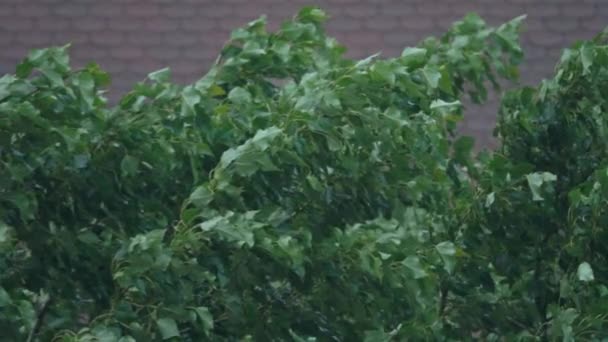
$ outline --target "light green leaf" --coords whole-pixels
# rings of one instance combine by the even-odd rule
[[[495,194],[496,193],[492,192],[486,196],[485,207],[488,208],[494,203],[495,199]]]
[[[0,308],[3,307],[10,305],[12,302],[12,301],[9,294],[8,293],[4,288],[0,287]]]
[[[251,140],[251,144],[255,145],[258,148],[262,151],[265,151],[270,145],[273,140],[282,133],[281,129],[275,126],[272,126],[262,130],[258,130],[255,135]]]
[[[180,336],[177,324],[174,319],[170,318],[161,318],[156,321],[159,330],[164,341],[165,340],[170,339],[174,337],[178,337]]]
[[[416,256],[409,256],[401,263],[413,272],[414,276],[415,279],[419,279],[424,278],[428,276],[428,274],[424,269],[424,268],[420,262],[419,258]]]
[[[194,107],[200,102],[201,98],[198,90],[193,86],[188,86],[183,89],[182,94],[182,102],[181,115],[185,116],[194,115],[195,111]]]
[[[421,65],[425,62],[426,58],[427,50],[423,48],[409,47],[404,49],[401,55],[401,60],[408,67]]]
[[[209,311],[207,307],[198,307],[194,309],[203,324],[203,329],[207,332],[211,331],[214,327],[214,322],[212,314]]]
[[[587,282],[594,280],[594,274],[592,269],[589,263],[585,262],[583,262],[578,266],[577,273],[578,278],[580,281]]]
[[[373,59],[377,58],[380,54],[380,52],[379,52],[359,61],[355,64],[355,68],[360,68],[369,65],[372,61]]]
[[[456,248],[452,241],[444,241],[434,246],[444,262],[444,267],[447,272],[451,274],[455,266],[455,262]]]
[[[439,113],[440,114],[445,116],[445,115],[453,113],[457,111],[461,106],[461,102],[457,100],[452,102],[446,102],[441,99],[438,99],[431,102],[430,109]]]
[[[235,87],[230,91],[228,95],[228,99],[234,103],[239,104],[247,104],[251,102],[251,94],[245,89],[241,87]]]
[[[191,194],[188,200],[197,207],[201,208],[209,204],[213,199],[213,193],[209,190],[207,185],[201,185],[196,188]]]
[[[580,49],[580,54],[582,66],[583,66],[584,74],[588,74],[593,63],[593,58],[594,52],[593,47],[588,44],[584,44]]]
[[[432,67],[426,67],[421,70],[424,76],[424,77],[428,84],[430,88],[435,89],[437,88],[439,84],[439,80],[441,79],[441,73],[436,69]]]
[[[396,77],[395,72],[395,65],[385,61],[380,61],[376,63],[371,67],[371,75],[375,78],[386,82],[391,85],[394,85]]]
[[[533,196],[533,201],[542,201],[545,199],[541,195],[541,189],[544,183],[553,182],[557,180],[557,178],[555,175],[548,172],[536,173],[531,173],[526,176],[528,184]]]
[[[169,68],[165,68],[149,73],[147,77],[151,80],[160,83],[167,82],[170,80],[171,72]]]

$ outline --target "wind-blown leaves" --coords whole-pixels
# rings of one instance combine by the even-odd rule
[[[358,62],[344,57],[345,48],[324,33],[325,13],[317,8],[306,8],[275,32],[268,32],[263,17],[234,32],[210,72],[191,86],[172,85],[168,68],[153,72],[111,108],[102,94],[108,78],[96,65],[70,71],[67,47],[36,50],[18,66],[16,74],[0,78],[0,268],[0,331],[7,340],[25,340],[40,316],[45,316],[35,338],[60,341],[257,340],[373,341],[378,340],[468,340],[474,333],[490,340],[511,339],[515,336],[579,336],[604,327],[597,308],[588,309],[590,295],[601,292],[605,274],[602,252],[603,202],[608,176],[596,170],[601,164],[602,125],[601,86],[590,103],[583,100],[571,108],[584,109],[596,120],[573,126],[580,130],[596,122],[591,139],[575,144],[568,134],[565,147],[581,153],[593,145],[592,153],[564,156],[549,148],[546,156],[533,148],[551,140],[552,122],[564,114],[556,103],[570,74],[600,75],[605,51],[592,45],[572,51],[564,63],[569,67],[538,96],[531,88],[508,96],[499,131],[505,142],[503,153],[474,159],[472,138],[454,139],[458,122],[464,114],[464,92],[478,102],[485,100],[488,84],[497,85],[500,77],[513,79],[522,53],[516,40],[521,18],[492,29],[476,15],[466,16],[441,37],[429,38],[392,59],[375,55]],[[548,245],[555,252],[560,245],[548,263],[538,257]],[[568,208],[566,192],[573,184],[581,188],[571,193],[575,203]],[[540,303],[541,299],[553,300],[561,292],[565,302]],[[547,134],[537,138],[525,135],[545,130]],[[571,208],[580,219],[565,216]],[[519,111],[510,111],[509,100]]]

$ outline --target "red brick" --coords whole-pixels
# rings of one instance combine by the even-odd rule
[[[65,32],[57,33],[56,36],[58,40],[66,43],[81,44],[88,42],[89,38],[89,35],[85,33],[81,32],[73,31],[67,31]]]
[[[99,4],[95,4],[89,9],[89,13],[97,17],[109,17],[110,19],[120,15],[126,11],[123,6],[119,4],[114,3],[110,3],[100,2]]]
[[[28,30],[31,30],[33,26],[33,20],[31,19],[23,18],[15,16],[7,16],[5,17],[0,17],[0,30],[4,30],[12,32],[16,32]]]
[[[52,33],[43,31],[26,31],[24,32],[20,32],[17,36],[17,41],[26,42],[33,45],[40,46],[48,46],[61,44],[54,39],[54,35]]]
[[[220,49],[215,49],[209,48],[207,49],[184,49],[184,51],[180,54],[187,59],[201,62],[214,60],[220,53]]]
[[[112,30],[119,31],[133,31],[137,29],[143,28],[145,20],[144,19],[134,18],[122,16],[110,18],[107,21],[108,28]]]
[[[598,33],[604,29],[608,24],[608,19],[599,17],[598,17],[588,20],[581,20],[581,27],[586,30],[593,31]]]
[[[179,26],[179,23],[176,21],[164,18],[155,18],[151,20],[147,20],[144,24],[144,28],[148,31],[152,33],[164,32],[168,32],[176,30]]]
[[[134,31],[126,34],[126,44],[122,46],[128,46],[132,45],[137,46],[153,46],[160,45],[163,41],[162,36],[158,34],[145,31]]]
[[[14,46],[10,49],[0,49],[0,58],[7,58],[15,60],[20,60],[26,57],[28,53],[32,48],[31,48],[28,43],[28,46]]]
[[[410,32],[393,32],[384,35],[383,40],[385,44],[399,48],[400,52],[406,47],[415,45],[418,41],[422,38],[421,35]]]
[[[39,18],[34,21],[34,27],[41,30],[54,32],[59,31],[63,31],[67,30],[70,24],[68,20],[58,19],[60,18],[46,17],[42,17],[44,18]]]
[[[544,20],[545,27],[550,31],[563,33],[564,32],[569,32],[577,29],[579,25],[577,21],[570,19],[560,18],[550,19],[548,18]]]
[[[70,53],[72,57],[76,60],[86,63],[93,61],[97,61],[109,55],[108,50],[101,48],[83,48],[75,47]]]
[[[181,20],[181,27],[188,31],[210,31],[217,27],[218,25],[217,21],[211,19],[203,18],[198,17],[200,18],[186,19]]]
[[[436,21],[426,17],[420,16],[409,16],[404,18],[399,21],[399,26],[410,30],[423,31],[427,31],[436,26]]]
[[[527,6],[524,8],[529,15],[529,19],[536,18],[555,17],[559,16],[560,12],[557,6],[549,4],[541,5],[543,4],[535,4]],[[536,20],[538,19],[533,19]]]
[[[421,3],[416,6],[416,11],[420,14],[427,17],[433,17],[446,15],[452,13],[450,7],[430,1],[426,1]]]
[[[103,32],[98,32],[91,34],[90,41],[95,44],[101,46],[114,46],[119,45],[125,41],[123,34],[113,31],[101,31]]]
[[[173,34],[165,35],[163,40],[165,45],[169,48],[178,47],[186,47],[197,46],[198,39],[196,35],[190,34],[179,33],[177,34]]]
[[[359,32],[344,40],[347,47],[369,47],[370,54],[378,51],[381,47],[382,38],[382,34],[366,31],[362,31],[364,32]]]
[[[206,46],[219,46],[224,44],[228,40],[230,36],[230,32],[223,30],[212,30],[214,31],[207,32],[203,34],[198,35],[198,40],[199,38],[200,43]]]
[[[72,17],[76,17],[83,16],[87,14],[87,6],[82,4],[75,3],[69,2],[63,2],[53,8],[53,13],[61,16]]]
[[[155,46],[146,47],[144,50],[145,55],[159,60],[166,61],[173,60],[183,55],[183,51],[176,49],[172,48],[168,48],[163,45],[159,45]]]
[[[595,10],[594,6],[581,4],[565,4],[560,7],[560,11],[562,16],[566,17],[575,18],[584,18],[593,16]]]
[[[142,57],[143,53],[142,49],[134,46],[124,46],[110,50],[110,56],[114,57],[114,58],[126,60],[138,59]]]
[[[378,11],[379,17],[388,16],[388,17],[399,16],[405,16],[410,15],[417,12],[416,5],[409,2],[405,2],[400,3],[390,4],[385,4],[378,6]]]
[[[220,4],[218,5],[201,7],[199,10],[199,14],[204,17],[215,18],[225,18],[232,14],[233,14],[233,6],[227,6],[224,4]]]
[[[190,18],[196,16],[197,14],[196,10],[191,6],[179,6],[182,5],[178,2],[176,2],[175,5],[170,6],[162,10],[162,15],[171,18]]]
[[[127,68],[125,63],[123,62],[113,59],[110,61],[105,62],[101,60],[96,61],[100,64],[100,65],[102,69],[112,74],[117,74],[122,72],[126,70]],[[112,78],[118,82],[113,82],[114,83],[118,83],[119,80],[124,84],[124,80],[122,79],[118,79],[117,77],[112,77]],[[113,75],[111,76],[115,76],[117,75]]]
[[[48,6],[32,4],[24,4],[16,6],[16,15],[27,18],[30,17],[42,17],[50,15],[50,10]]]
[[[7,4],[0,6],[0,17],[11,16],[15,15],[15,7],[14,5],[10,5]]]
[[[563,43],[563,39],[562,35],[553,32],[543,31],[539,31],[535,32],[531,32],[528,36],[530,40],[534,45],[544,47],[560,47]]]
[[[218,27],[222,29],[232,31],[238,28],[243,27],[250,21],[242,18],[235,17],[231,17],[218,21]]]
[[[380,20],[384,19],[375,15],[379,12],[377,8],[371,4],[362,4],[360,5],[347,6],[343,11],[346,15],[356,18],[374,18],[374,16],[376,20]]]
[[[183,62],[185,63],[180,63],[171,67],[171,69],[175,75],[193,75],[199,77],[203,75],[203,71],[205,71],[205,67],[201,63],[193,62]]]
[[[85,32],[97,31],[106,28],[107,26],[104,20],[96,18],[88,17],[81,17],[72,19],[72,23],[71,25],[74,29],[79,30]]]
[[[129,70],[136,72],[142,75],[146,75],[152,72],[163,68],[165,65],[161,62],[155,59],[154,56],[150,56],[145,54],[143,59],[135,63],[129,63]]]
[[[134,5],[130,5],[126,7],[126,14],[139,17],[151,17],[159,14],[160,10],[159,6],[153,4],[145,3],[139,3]]]
[[[361,21],[340,17],[342,18],[337,18],[328,24],[328,28],[333,31],[340,32],[350,32],[355,31],[361,29],[362,25]]]
[[[399,21],[394,18],[385,18],[381,19],[372,17],[364,23],[364,28],[368,29],[371,31],[387,31],[399,27]]]
[[[575,31],[564,33],[563,37],[565,43],[564,47],[569,46],[573,43],[580,40],[589,40],[595,37],[600,31],[598,30],[580,30],[580,29]]]

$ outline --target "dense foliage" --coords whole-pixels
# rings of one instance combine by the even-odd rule
[[[487,85],[498,87],[500,78],[515,79],[522,53],[517,41],[521,18],[491,29],[476,15],[466,16],[440,38],[431,38],[404,50],[400,58],[382,59],[375,55],[358,62],[344,57],[345,48],[323,32],[324,12],[308,7],[276,32],[267,32],[263,18],[235,31],[210,72],[194,84],[183,87],[171,83],[169,69],[155,71],[112,107],[103,95],[110,78],[94,64],[71,71],[66,46],[34,51],[10,74],[0,79],[0,334],[3,340],[110,341],[284,341],[499,340],[596,339],[608,336],[606,250],[601,243],[608,218],[603,194],[608,189],[606,96],[608,75],[608,51],[601,38],[566,51],[554,77],[537,88],[518,89],[506,94],[497,131],[504,145],[495,153],[472,158],[472,138],[455,136],[465,94],[478,103],[486,99]]]

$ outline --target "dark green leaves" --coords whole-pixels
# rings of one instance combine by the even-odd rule
[[[519,270],[508,262],[519,254],[490,239],[496,236],[524,236],[503,219],[504,203],[529,203],[529,196],[511,196],[511,187],[521,191],[524,174],[509,164],[487,166],[471,157],[472,138],[452,139],[463,110],[461,100],[466,88],[482,100],[487,81],[494,82],[506,70],[515,70],[518,54],[517,21],[494,30],[476,16],[468,16],[443,36],[403,50],[401,57],[385,59],[377,54],[358,62],[344,57],[345,48],[324,33],[322,24],[329,16],[317,7],[306,8],[275,32],[268,32],[264,17],[234,31],[213,68],[200,80],[184,87],[171,83],[168,68],[152,72],[113,108],[102,95],[109,78],[94,63],[81,70],[70,70],[65,47],[33,51],[17,68],[17,74],[0,78],[0,125],[0,160],[4,173],[0,180],[0,282],[0,329],[8,340],[25,340],[40,310],[42,288],[53,300],[37,336],[40,340],[111,341],[208,340],[215,341],[332,340],[336,341],[461,340],[473,332],[502,331],[497,320],[481,321],[501,303],[517,302],[520,290],[534,287],[511,276]],[[534,195],[546,197],[555,181],[533,173],[529,180]],[[602,263],[590,258],[596,279],[600,279]],[[581,200],[598,194],[580,189]],[[538,212],[526,213],[530,221],[540,220]],[[548,120],[556,112],[542,111]],[[527,236],[535,246],[542,240]],[[591,71],[598,62],[585,63]],[[589,279],[588,269],[578,278]],[[583,280],[576,285],[596,285]]]

